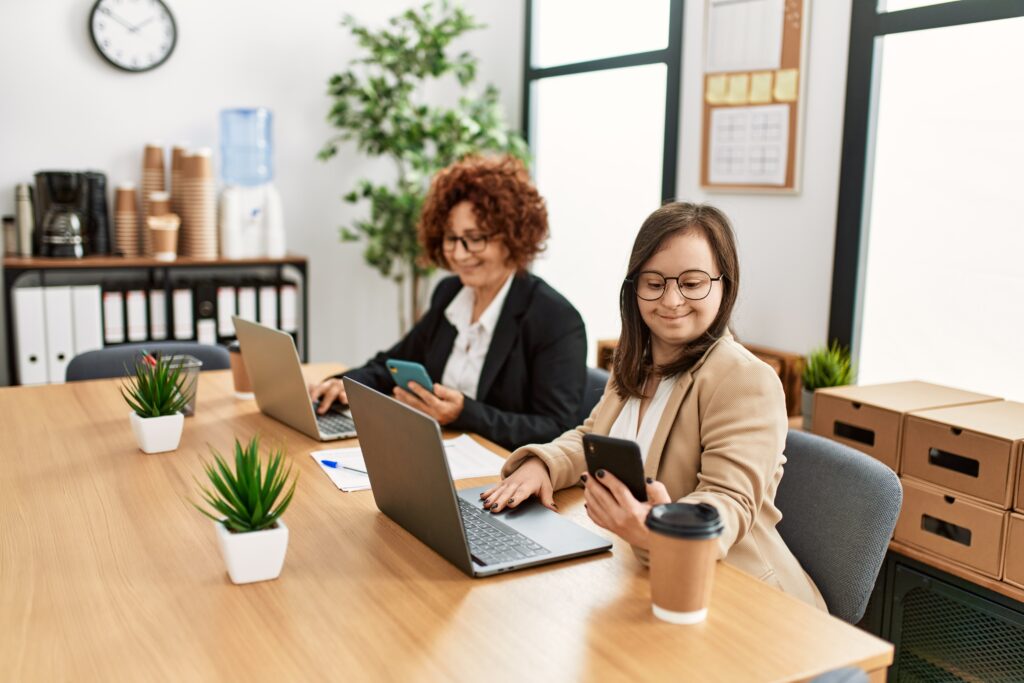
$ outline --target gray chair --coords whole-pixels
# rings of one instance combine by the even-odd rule
[[[577,425],[581,425],[587,419],[599,400],[603,394],[609,378],[609,373],[599,368],[587,367],[587,372],[585,389],[583,399],[577,413]]]
[[[892,470],[862,452],[822,437],[801,431],[789,430],[785,451],[788,460],[774,501],[784,516],[777,528],[785,542],[820,590],[831,614],[851,623],[859,622],[865,611],[901,508],[902,490],[898,477]]]
[[[869,676],[862,670],[855,667],[846,667],[823,673],[807,682],[809,683],[869,683]]]
[[[67,366],[65,378],[68,382],[126,376],[125,366],[132,367],[137,359],[144,351],[152,353],[158,352],[164,355],[185,354],[191,355],[201,361],[203,371],[227,369],[231,366],[229,352],[222,346],[200,344],[193,342],[146,342],[142,343],[125,344],[87,352],[75,356]]]

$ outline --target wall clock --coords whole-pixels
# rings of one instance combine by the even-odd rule
[[[117,68],[131,72],[142,72],[151,70],[163,64],[170,56],[176,46],[177,30],[173,16],[162,0],[97,0],[92,9],[89,19],[90,35],[97,50],[104,59]]]

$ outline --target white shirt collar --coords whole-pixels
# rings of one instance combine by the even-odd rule
[[[472,326],[471,322],[473,307],[475,300],[475,293],[472,288],[463,286],[445,309],[445,315],[449,322],[460,332]],[[498,293],[476,322],[489,333],[493,334],[495,328],[515,275],[514,271],[507,279]]]

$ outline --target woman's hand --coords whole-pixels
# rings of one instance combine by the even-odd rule
[[[612,532],[638,548],[649,549],[649,532],[645,523],[648,514],[654,505],[672,502],[670,496],[662,483],[648,477],[646,485],[648,502],[639,502],[621,481],[606,470],[598,470],[595,476],[583,475],[582,479],[585,485],[586,508],[589,516],[595,524]]]
[[[530,497],[536,495],[541,504],[557,512],[558,508],[553,499],[553,487],[548,468],[541,459],[535,456],[530,456],[507,478],[480,494],[484,508],[496,513],[508,507],[513,509]]]
[[[396,399],[432,417],[441,425],[449,424],[458,418],[464,407],[464,395],[460,392],[437,383],[433,385],[434,389],[433,394],[415,382],[411,381],[407,385],[413,390],[410,392],[396,385],[393,390],[393,394]]]
[[[310,396],[313,401],[319,401],[319,405],[316,411],[321,415],[326,413],[333,403],[336,401],[342,405],[348,405],[347,397],[342,380],[337,378],[331,378],[319,384],[310,384],[308,387]]]

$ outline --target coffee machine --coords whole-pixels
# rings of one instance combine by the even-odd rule
[[[87,254],[110,254],[109,219],[106,196],[106,176],[97,172],[43,171],[35,174],[36,252],[39,256],[81,258]]]

